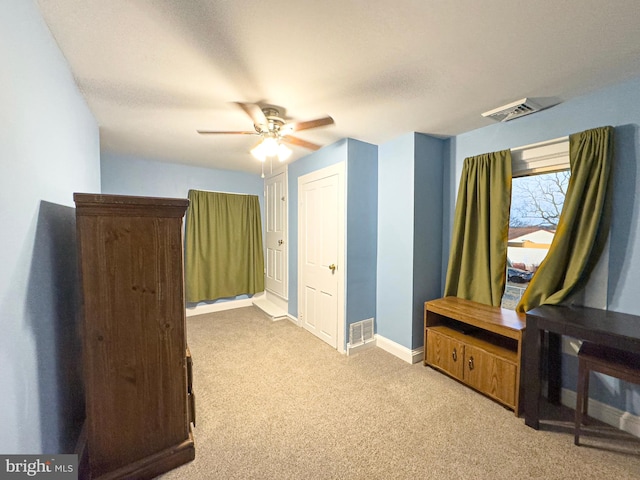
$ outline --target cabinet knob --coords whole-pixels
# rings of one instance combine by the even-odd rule
[[[474,368],[474,360],[472,355],[469,359],[468,363],[469,367],[469,370],[473,370]]]
[[[457,352],[456,348],[454,348],[452,353],[452,357],[454,362],[457,361]]]

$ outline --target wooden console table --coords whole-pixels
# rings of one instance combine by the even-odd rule
[[[640,316],[584,307],[543,305],[526,312],[527,335],[525,339],[524,360],[524,400],[525,424],[535,429],[539,429],[539,413],[542,370],[542,344],[545,331],[550,334],[550,342],[548,367],[549,389],[548,400],[557,402],[559,398],[560,382],[559,358],[560,354],[560,334],[579,339],[640,354]]]
[[[425,302],[424,324],[425,332],[425,352],[424,363],[454,378],[510,408],[518,415],[520,408],[520,371],[523,333],[525,329],[524,315],[508,310],[454,297],[444,297],[436,300]]]

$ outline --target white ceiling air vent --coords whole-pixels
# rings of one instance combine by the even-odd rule
[[[530,99],[525,98],[483,113],[481,116],[491,118],[497,121],[504,122],[526,115],[536,112],[542,109],[542,107]]]

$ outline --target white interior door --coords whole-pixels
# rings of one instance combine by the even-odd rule
[[[344,351],[344,182],[344,164],[340,163],[299,178],[299,278],[299,320],[301,325],[339,351]]]
[[[287,246],[286,242],[287,238],[286,219],[287,212],[286,185],[286,173],[282,172],[265,179],[265,199],[266,223],[265,227],[266,235],[266,266],[265,289],[284,299],[287,299]]]

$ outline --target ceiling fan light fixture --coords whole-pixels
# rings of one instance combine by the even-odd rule
[[[279,142],[274,136],[268,136],[264,138],[261,144],[263,150],[266,157],[272,157],[278,155],[279,146]]]
[[[292,150],[285,145],[280,143],[276,137],[270,136],[265,136],[262,141],[251,150],[251,153],[258,161],[265,162],[267,158],[277,157],[280,162],[286,161],[292,155]]]
[[[250,152],[254,157],[255,158],[261,162],[265,162],[266,160],[266,155],[264,147],[264,142],[262,141],[251,150]]]
[[[292,150],[285,145],[284,144],[280,144],[278,148],[278,153],[277,155],[280,162],[284,162],[285,161],[291,156],[292,152]]]

